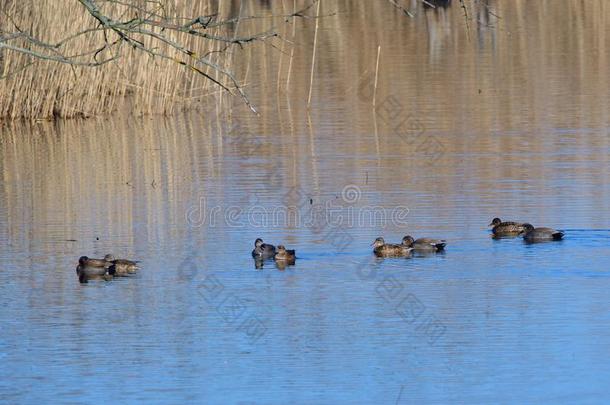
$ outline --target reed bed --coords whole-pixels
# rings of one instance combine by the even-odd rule
[[[119,110],[127,110],[131,113],[142,114],[160,113],[169,115],[177,109],[188,108],[210,95],[222,91],[222,85],[240,96],[240,83],[220,71],[230,72],[235,54],[251,44],[233,44],[165,29],[164,24],[183,25],[199,15],[205,18],[191,26],[208,35],[235,39],[237,23],[217,23],[236,17],[239,11],[235,1],[204,0],[193,2],[174,0],[108,0],[95,2],[84,0],[0,0],[0,51],[0,119],[47,119],[55,117],[95,116]],[[104,15],[122,22],[148,17],[152,20],[162,20],[159,25],[151,28],[152,35],[162,34],[167,42],[156,40],[153,36],[130,32],[132,42],[120,40],[120,35],[111,29],[100,29],[101,25],[86,8],[87,3]],[[47,60],[1,46],[3,43],[60,60]],[[192,60],[203,56],[211,63],[207,65],[196,64]],[[169,41],[182,45],[187,53],[172,47]],[[240,33],[250,31],[241,21]],[[202,28],[203,23],[210,21],[211,27]],[[22,37],[14,38],[15,33],[22,33]],[[95,66],[81,66],[83,62]],[[257,23],[256,28],[265,24]]]
[[[595,77],[610,63],[605,47],[610,7],[602,0],[584,4],[578,0],[567,0],[564,6],[555,8],[555,0],[541,0],[536,6],[525,0],[510,2],[453,1],[450,7],[424,10],[422,0],[398,0],[375,2],[337,0],[320,4],[313,0],[201,0],[194,2],[175,0],[98,0],[94,3],[106,14],[122,21],[132,18],[122,3],[138,4],[141,8],[162,6],[165,18],[172,21],[187,21],[189,17],[217,14],[216,21],[242,16],[240,21],[206,29],[206,33],[235,38],[275,30],[280,36],[226,47],[226,43],[192,37],[185,33],[157,30],[228,71],[234,72],[238,83],[261,106],[283,93],[309,104],[313,110],[325,93],[346,94],[357,88],[366,73],[375,72],[375,101],[379,104],[396,83],[414,88],[427,80],[440,80],[429,67],[450,58],[456,67],[449,76],[454,80],[439,87],[428,87],[418,97],[427,97],[459,90],[452,87],[463,74],[471,74],[464,66],[476,65],[478,56],[473,49],[483,53],[493,51],[502,62],[493,71],[500,77],[508,78],[505,65],[540,66],[554,70],[540,54],[523,53],[536,33],[547,51],[566,52],[561,46],[586,48],[589,56],[571,62]],[[211,80],[176,62],[189,59],[168,45],[135,35],[146,45],[177,60],[159,58],[125,44],[118,47],[120,58],[98,67],[73,66],[39,59],[3,48],[0,37],[0,119],[96,116],[118,111],[134,114],[167,114],[216,102],[221,110],[228,105],[229,97],[209,97],[227,93]],[[5,37],[17,27],[41,41],[55,43],[75,32],[98,27],[98,23],[82,5],[83,0],[0,0],[0,36]],[[95,31],[64,43],[59,50],[64,55],[81,55],[96,49],[104,42],[103,32]],[[592,24],[596,34],[585,37],[584,30],[562,37],[532,30],[548,21],[561,26]],[[417,75],[392,77],[389,72],[398,55],[421,68]],[[239,95],[228,77],[207,65],[202,71]],[[24,39],[14,39],[9,43],[53,55],[53,50],[36,46]],[[428,59],[413,61],[404,55],[418,54],[421,47],[430,47]],[[329,72],[342,72],[343,80],[328,80]],[[482,88],[496,86],[479,73]],[[286,18],[306,8],[306,18]],[[515,18],[519,23],[509,27],[504,16]],[[357,106],[358,98],[348,98],[347,102]],[[113,54],[105,51],[97,56],[102,59]],[[322,19],[314,19],[318,5]],[[109,41],[116,40],[116,35],[108,31]]]

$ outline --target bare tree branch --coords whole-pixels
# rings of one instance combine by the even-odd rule
[[[86,11],[97,25],[71,34],[54,42],[46,42],[29,34],[26,30],[20,27],[3,11],[14,27],[15,32],[0,32],[0,49],[24,54],[34,59],[51,61],[72,66],[89,67],[98,67],[121,58],[121,45],[126,44],[131,48],[155,58],[167,60],[178,64],[204,77],[231,94],[235,91],[253,112],[257,112],[231,71],[210,59],[211,53],[223,53],[231,46],[236,45],[241,47],[249,43],[279,37],[278,33],[272,30],[253,34],[248,36],[224,36],[218,33],[218,28],[245,20],[268,18],[318,18],[305,14],[320,0],[315,0],[302,9],[293,13],[284,15],[250,16],[217,20],[218,16],[214,14],[192,17],[169,17],[170,13],[161,0],[76,0]],[[189,41],[177,40],[178,36],[173,34],[185,34],[190,38],[226,44],[219,50],[207,52],[203,55],[199,55],[192,49]],[[79,50],[78,54],[68,54],[64,50],[68,43],[92,35],[100,35],[99,40],[93,40],[91,49]],[[103,11],[103,4],[109,4],[119,11],[114,17]],[[208,69],[218,73],[214,77],[204,70]],[[23,68],[32,65],[28,62]]]

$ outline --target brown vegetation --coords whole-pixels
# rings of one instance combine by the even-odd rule
[[[27,1],[3,0],[0,4],[0,118],[36,118],[88,116],[125,108],[141,113],[171,113],[177,106],[184,107],[213,92],[224,91],[238,95],[253,110],[239,80],[232,74],[231,67],[234,52],[238,52],[251,43],[261,41],[281,41],[270,27],[276,17],[301,16],[310,8],[306,5],[296,13],[280,16],[252,16],[237,2],[157,0],[107,0],[94,2],[90,0],[31,0]],[[266,29],[256,30],[246,25],[266,19]]]

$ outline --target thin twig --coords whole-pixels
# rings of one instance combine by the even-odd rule
[[[396,8],[403,12],[406,15],[411,18],[413,18],[415,15],[404,7],[399,4],[394,0],[388,0],[388,2]]]
[[[469,18],[468,11],[464,2],[464,0],[459,0],[464,13],[465,23],[466,21],[467,34],[467,38],[469,42],[470,40],[470,33]]]

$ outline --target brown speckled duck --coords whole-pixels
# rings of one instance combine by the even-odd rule
[[[412,247],[407,246],[400,244],[390,244],[386,243],[382,237],[377,237],[372,245],[374,254],[379,257],[401,257],[408,256],[413,249]]]
[[[495,237],[515,237],[521,235],[526,231],[524,227],[524,223],[515,222],[511,221],[503,221],[499,218],[494,218],[488,226],[492,226],[492,232]]]
[[[122,259],[115,259],[113,255],[107,254],[103,259],[108,263],[109,269],[113,269],[116,275],[122,275],[133,274],[139,269],[138,265],[138,261],[134,261]]]
[[[284,245],[278,245],[277,248],[277,252],[274,257],[276,261],[280,261],[293,262],[297,259],[296,258],[295,250],[287,250]]]

